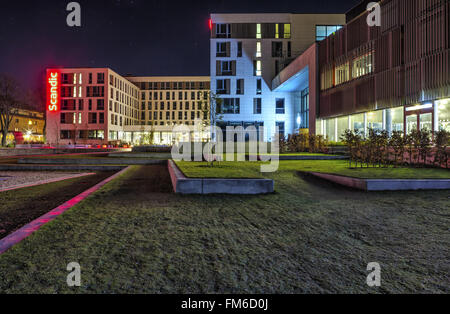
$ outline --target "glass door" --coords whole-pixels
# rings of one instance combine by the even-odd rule
[[[413,130],[417,130],[418,124],[418,116],[417,114],[414,114],[406,116],[406,134],[410,134]]]
[[[433,129],[433,120],[432,113],[423,113],[425,114],[420,114],[420,130],[424,130],[427,129],[430,131],[434,130]]]

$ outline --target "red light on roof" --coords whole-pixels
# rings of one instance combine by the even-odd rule
[[[213,23],[212,19],[209,19],[209,28],[211,31],[213,27]]]

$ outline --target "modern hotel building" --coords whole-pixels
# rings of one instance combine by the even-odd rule
[[[397,130],[407,133],[416,128],[426,128],[433,132],[442,129],[450,131],[450,1],[428,0],[385,0],[379,2],[381,10],[381,26],[369,26],[367,6],[369,1],[364,1],[346,14],[347,23],[335,33],[315,44],[283,70],[273,81],[273,90],[287,90],[298,93],[302,89],[297,87],[306,84],[310,86],[309,127],[311,133],[325,135],[330,141],[339,141],[342,134],[346,129],[359,130],[366,135],[369,128],[391,131]],[[317,65],[317,72],[308,76],[303,75],[311,64]]]
[[[183,138],[172,138],[172,125],[193,125],[195,121],[205,122],[210,120],[203,108],[209,108],[209,77],[124,77],[107,68],[64,68],[47,70],[48,101],[47,110],[47,143],[54,145],[81,144],[93,144],[102,145],[120,142],[135,143],[143,142],[147,134],[153,136],[152,142],[158,144],[170,144]],[[209,135],[196,133],[199,140],[205,140]]]
[[[277,91],[272,90],[272,80],[284,67],[304,52],[314,43],[337,31],[345,22],[345,15],[337,14],[212,14],[210,22],[211,34],[211,91],[221,98],[223,118],[218,124],[223,127],[228,126],[264,126],[266,130],[264,138],[270,142],[276,125],[283,134],[291,134],[308,125],[302,122],[302,103],[308,102],[308,84],[300,85],[295,92]]]

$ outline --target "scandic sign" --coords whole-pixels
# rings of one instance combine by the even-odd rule
[[[61,79],[61,75],[59,71],[57,70],[48,70],[47,73],[47,105],[48,111],[55,112],[55,111],[59,111],[60,107],[60,101]]]

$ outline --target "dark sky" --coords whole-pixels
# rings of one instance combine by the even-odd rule
[[[109,67],[121,74],[146,75],[209,75],[209,36],[208,21],[210,13],[344,13],[357,4],[360,0],[187,0],[183,1],[167,0],[79,0],[82,11],[82,27],[69,28],[66,24],[68,0],[35,0],[31,1],[15,0],[0,0],[0,72],[15,76],[25,88],[34,88],[37,84],[41,71],[50,66],[79,67]]]

